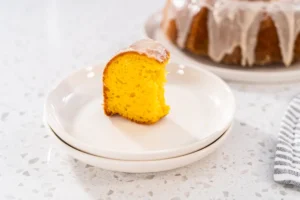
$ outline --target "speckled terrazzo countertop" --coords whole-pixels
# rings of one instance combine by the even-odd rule
[[[137,0],[118,1],[114,0],[107,1],[97,0],[84,1],[80,0],[41,0],[13,1],[2,1],[0,8],[0,69],[0,200],[39,200],[48,199],[61,200],[152,199],[174,200],[193,199],[240,199],[293,200],[300,199],[300,189],[277,184],[273,180],[273,161],[279,123],[287,104],[292,96],[300,92],[300,83],[276,85],[249,85],[237,83],[229,83],[237,99],[236,123],[233,134],[225,145],[212,155],[196,163],[179,169],[166,172],[146,174],[131,174],[110,172],[92,167],[68,157],[46,130],[42,123],[44,97],[53,84],[71,72],[84,66],[96,64],[100,61],[108,59],[116,51],[142,36],[142,26],[148,16],[162,7],[164,0],[141,1]]]

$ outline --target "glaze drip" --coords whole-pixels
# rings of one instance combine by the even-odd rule
[[[138,53],[140,54],[144,54],[149,57],[152,58],[153,58],[160,62],[164,62],[168,59],[170,54],[164,46],[158,42],[151,39],[142,39],[134,43],[128,48],[121,51],[120,53],[133,51]]]
[[[207,23],[208,27],[209,41],[208,53],[211,59],[219,63],[226,54],[231,54],[238,45],[241,49],[242,58],[241,63],[243,66],[247,65],[252,66],[255,62],[255,49],[257,41],[257,37],[261,22],[266,14],[270,16],[274,22],[278,34],[280,51],[282,56],[283,63],[288,66],[292,63],[294,54],[294,47],[295,41],[300,31],[300,2],[296,0],[278,1],[257,1],[229,0],[171,0],[171,5],[168,11],[168,20],[175,19],[177,30],[177,43],[180,48],[184,48],[185,44],[193,18],[201,9],[205,7],[209,9],[208,19]]]
[[[225,55],[231,53],[238,45],[241,49],[242,57],[242,66],[247,64],[251,65],[255,62],[255,57],[254,53],[256,42],[256,38],[259,28],[259,23],[254,23],[260,21],[262,17],[262,13],[257,10],[252,10],[248,12],[243,12],[237,9],[229,8],[228,4],[224,4],[220,8],[216,9],[209,13],[208,23],[209,25],[209,40],[211,44],[209,47],[209,54],[214,61],[220,62]],[[230,15],[226,14],[230,12]]]

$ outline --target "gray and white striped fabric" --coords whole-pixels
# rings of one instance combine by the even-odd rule
[[[278,141],[277,146],[275,157],[274,170],[274,181],[285,184],[290,184],[295,185],[300,187],[300,94],[291,101],[285,114],[282,120]]]

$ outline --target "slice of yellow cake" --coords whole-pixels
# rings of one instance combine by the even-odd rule
[[[152,124],[158,121],[169,113],[170,107],[165,103],[164,90],[164,85],[166,81],[166,77],[167,73],[165,67],[170,58],[170,54],[168,50],[163,47],[160,43],[150,39],[143,39],[134,43],[127,49],[122,51],[113,57],[107,64],[103,73],[103,84],[104,106],[104,111],[107,116],[116,115],[116,114],[138,123],[145,124]]]

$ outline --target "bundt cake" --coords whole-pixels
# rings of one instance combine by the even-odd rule
[[[300,59],[300,0],[168,0],[163,11],[163,18],[161,26],[164,33],[178,48],[196,55],[206,56],[215,62],[229,64],[233,64],[245,66],[264,65],[275,63],[282,63],[286,66],[290,66],[294,62]]]
[[[170,107],[165,103],[164,90],[164,85],[166,81],[166,75],[167,75],[165,67],[170,58],[170,53],[159,43],[150,39],[143,39],[134,43],[127,49],[123,50],[113,57],[107,64],[104,70],[103,75],[104,112],[107,116],[118,115],[138,123],[145,124],[153,124],[168,114]]]

